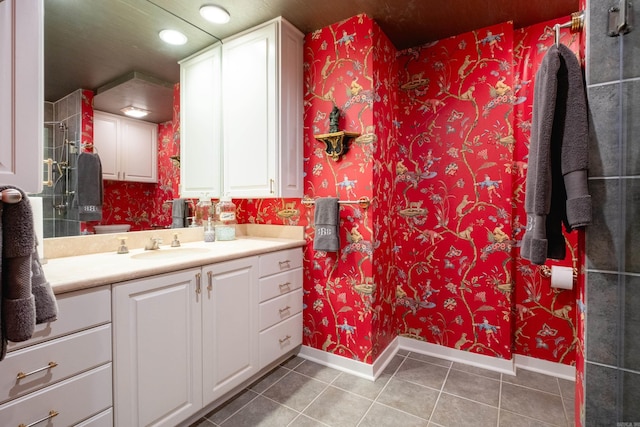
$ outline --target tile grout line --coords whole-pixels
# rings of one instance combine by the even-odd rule
[[[503,375],[502,373],[500,374],[499,389],[498,403],[497,420],[497,427],[500,427],[500,418],[502,399],[502,395]]]
[[[451,363],[447,371],[447,373],[439,391],[438,396],[435,402],[428,420],[429,425],[436,410],[438,404],[442,395],[443,391],[453,365],[453,363]]]

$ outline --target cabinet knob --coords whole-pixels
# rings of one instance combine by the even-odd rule
[[[54,410],[50,410],[48,415],[40,419],[35,421],[28,424],[21,423],[18,427],[32,427],[42,422],[53,418],[60,414],[58,412]]]
[[[278,285],[281,292],[282,291],[289,291],[291,283],[290,282],[286,282]]]
[[[208,279],[208,284],[207,288],[209,292],[211,292],[213,287],[212,284],[212,271],[208,271],[207,273]]]
[[[282,315],[284,313],[289,311],[290,309],[290,307],[288,306],[285,307],[280,309],[279,310],[280,315]]]
[[[279,261],[279,266],[281,269],[284,268],[290,268],[290,260],[285,260],[283,261]]]
[[[196,273],[196,293],[198,296],[201,292],[201,275],[200,273]]]
[[[291,336],[288,335],[283,338],[279,339],[279,341],[280,345],[281,345],[287,342],[291,339]]]
[[[274,185],[275,187],[275,181],[274,179],[270,179],[270,192],[271,194],[275,194]]]

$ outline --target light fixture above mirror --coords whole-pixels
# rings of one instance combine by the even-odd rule
[[[160,30],[159,35],[160,39],[169,44],[176,45],[184,45],[188,40],[187,36],[180,32],[176,30],[169,29],[165,29],[161,31]]]
[[[127,106],[129,107],[121,108],[121,112],[130,117],[137,118],[141,118],[147,116],[149,113],[149,111],[139,108],[131,106]]]
[[[220,24],[224,24],[230,21],[230,16],[229,12],[220,6],[211,4],[207,4],[202,6],[199,10],[202,17],[207,20],[213,23]]]

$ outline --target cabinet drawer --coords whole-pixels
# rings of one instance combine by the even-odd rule
[[[294,349],[302,343],[302,313],[298,313],[290,318],[260,333],[260,367],[263,368],[281,356]]]
[[[263,255],[260,256],[259,265],[259,273],[260,277],[265,277],[269,275],[286,271],[301,267],[302,267],[302,250],[299,248],[294,248],[292,249],[284,250]]]
[[[112,371],[110,363],[93,370],[83,373],[64,381],[14,400],[0,406],[0,419],[3,425],[10,426],[17,426],[21,424],[29,425],[48,416],[52,410],[59,414],[45,423],[37,424],[49,427],[64,427],[76,424],[112,406],[112,396],[111,379]]]
[[[302,267],[260,279],[259,284],[259,298],[260,302],[266,301],[270,299],[287,293],[302,287],[303,277]]]
[[[263,330],[302,311],[302,289],[297,290],[260,304],[260,330]]]
[[[111,325],[108,324],[9,353],[4,361],[0,365],[0,403],[10,400],[74,375],[111,361]],[[40,370],[51,363],[57,364],[57,366]],[[18,373],[30,374],[17,380]]]
[[[109,407],[109,409],[98,414],[76,425],[75,427],[113,427],[113,409]]]
[[[110,285],[104,287],[56,295],[58,306],[58,320],[51,322],[37,325],[31,339],[23,342],[14,343],[10,342],[8,346],[8,352],[21,348],[95,326],[111,322],[111,305]]]

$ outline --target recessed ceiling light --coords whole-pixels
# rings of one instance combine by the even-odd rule
[[[149,113],[149,111],[139,108],[131,106],[129,106],[119,110],[122,112],[126,115],[132,117],[137,118],[141,118],[147,116]]]
[[[184,34],[178,31],[169,29],[166,29],[159,32],[159,37],[165,42],[169,44],[176,45],[182,45],[186,43],[188,39]]]
[[[230,18],[229,12],[223,8],[217,5],[203,5],[200,9],[200,13],[202,17],[211,22],[218,24],[223,24],[229,22]]]

